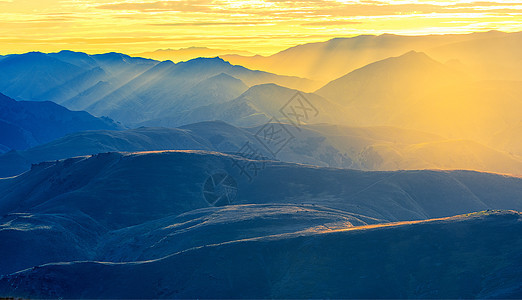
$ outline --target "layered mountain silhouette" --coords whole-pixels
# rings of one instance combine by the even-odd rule
[[[205,57],[207,58],[233,54],[239,55],[252,56],[253,54],[247,51],[241,51],[229,49],[216,49],[205,47],[187,47],[189,48],[173,49],[160,49],[155,51],[149,52],[138,53],[133,56],[149,58],[161,61],[170,60],[174,62],[187,61],[196,58]]]
[[[74,133],[46,144],[37,146],[24,151],[13,151],[0,155],[0,177],[14,176],[29,170],[33,164],[79,156],[118,151],[197,150],[215,151],[229,153],[240,153],[247,144],[262,156],[287,162],[292,162],[312,165],[365,170],[373,170],[458,169],[465,169],[522,175],[522,161],[515,156],[488,147],[469,140],[450,140],[427,133],[390,127],[352,127],[328,125],[308,125],[297,128],[291,125],[272,123],[278,131],[283,126],[291,136],[291,140],[274,156],[263,134],[264,126],[248,128],[239,128],[220,121],[211,121],[192,124],[173,129],[167,128],[141,128],[124,131],[91,131]]]
[[[335,123],[339,120],[350,115],[350,111],[345,111],[343,107],[315,94],[307,93],[300,93],[303,99],[299,100],[293,99],[300,91],[287,88],[274,84],[263,84],[252,87],[237,97],[228,101],[214,103],[188,110],[175,112],[174,111],[167,113],[162,117],[141,123],[140,125],[151,126],[162,126],[175,127],[196,122],[217,120],[221,120],[237,126],[257,126],[262,125],[274,118],[285,123],[305,124],[310,123]],[[298,118],[283,114],[281,111],[287,105],[290,112],[292,108],[296,109],[295,114],[301,115]],[[309,109],[310,115],[304,115],[303,108]],[[303,107],[300,101],[306,101]]]
[[[157,51],[142,56],[174,59],[162,61],[112,52],[92,55],[70,51],[51,53],[35,52],[0,56],[0,269],[0,297],[27,298],[429,298],[522,298],[521,214],[522,208],[522,141],[521,33],[488,32],[456,35],[402,36],[388,34],[337,39],[293,47],[271,56],[240,56],[250,54],[204,48]]]
[[[475,140],[495,148],[497,144],[491,142],[491,136],[514,126],[520,122],[520,115],[514,111],[522,111],[521,101],[522,89],[518,82],[510,81],[476,81],[464,74],[434,60],[425,54],[412,51],[398,57],[394,57],[373,63],[349,73],[327,84],[315,93],[343,106],[356,117],[345,120],[357,125],[368,126],[383,125],[414,129],[433,133],[450,138]]]
[[[379,60],[397,56],[412,50],[420,52],[425,52],[444,63],[448,61],[460,62],[463,67],[473,70],[478,79],[512,79],[519,80],[520,74],[517,70],[521,57],[519,51],[515,50],[521,47],[521,33],[507,33],[494,31],[480,33],[445,35],[407,36],[388,34],[378,35],[362,35],[350,38],[336,38],[325,42],[311,43],[296,46],[267,57],[258,55],[254,56],[228,55],[221,56],[226,60],[250,68],[281,74],[299,76],[325,82],[330,81],[352,71]]]
[[[190,102],[194,92],[205,93],[202,86],[206,80],[223,73],[237,78],[249,86],[265,83],[276,83],[294,88],[300,88],[314,84],[311,80],[287,76],[281,76],[265,72],[250,70],[240,66],[234,66],[218,58],[202,58],[176,64],[168,61],[162,63],[153,60],[133,57],[118,53],[112,53],[93,55],[69,51],[46,54],[37,52],[10,56],[1,62],[0,67],[2,71],[0,91],[9,96],[22,100],[49,100],[76,110],[87,110],[98,116],[116,114],[113,111],[125,104],[125,108],[132,112],[143,110],[143,97],[148,97],[148,104],[159,102],[167,103],[179,101]],[[234,82],[232,88],[215,79],[210,85],[219,85],[221,91],[234,92]],[[119,121],[127,121],[133,117],[117,113],[123,118]],[[149,114],[159,113],[152,110]],[[238,97],[240,93],[232,95]],[[155,107],[144,107],[150,109]]]
[[[16,101],[0,93],[0,144],[4,146],[4,152],[10,149],[21,150],[57,139],[69,133],[88,130],[112,129],[113,130],[120,129],[122,125],[119,125],[107,118],[97,118],[85,112],[71,111],[61,106],[49,101],[42,102],[34,101]]]

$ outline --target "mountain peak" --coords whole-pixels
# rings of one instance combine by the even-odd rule
[[[183,63],[218,63],[231,64],[219,57],[214,57],[210,58],[204,57],[198,57],[200,58],[195,58],[185,62],[180,62]]]
[[[425,58],[429,58],[429,57],[426,53],[422,52],[420,52],[413,50],[411,50],[398,57],[416,57],[421,58],[421,57]]]
[[[69,50],[62,50],[57,53],[59,54],[83,54],[87,55],[86,53],[77,51]]]
[[[4,62],[11,61],[17,61],[32,62],[36,60],[41,60],[50,59],[47,55],[41,52],[29,52],[21,54],[9,56],[5,58]]]
[[[203,68],[207,70],[217,67],[219,68],[224,67],[228,67],[232,66],[230,63],[218,57],[208,58],[202,57],[198,57],[200,58],[196,58],[186,61],[177,63],[176,66],[184,68],[193,69],[191,68],[199,69]]]
[[[223,72],[219,74],[211,77],[208,79],[217,80],[236,81],[240,81],[239,79],[228,74],[224,72]]]

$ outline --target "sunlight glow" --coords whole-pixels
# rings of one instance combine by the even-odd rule
[[[501,30],[510,32],[522,30],[522,3],[518,1],[365,1],[332,0],[318,1],[305,0],[291,1],[250,0],[246,1],[216,0],[134,0],[130,1],[110,0],[0,0],[0,54],[18,53],[36,50],[45,51],[58,51],[64,48],[92,53],[112,51],[135,53],[165,48],[180,48],[194,46],[243,50],[261,54],[270,54],[300,43],[323,41],[335,37],[347,37],[362,34],[396,33],[410,35],[442,33],[467,33],[475,31]]]

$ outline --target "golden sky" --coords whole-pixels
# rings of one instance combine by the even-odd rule
[[[401,34],[466,33],[476,31],[498,30],[511,32],[522,30],[522,0],[512,1],[394,1],[364,0],[360,1],[332,0],[299,0],[295,1],[275,0],[230,1],[224,0],[68,0],[0,0],[0,54],[36,51],[52,52],[65,49],[95,53],[116,51],[130,54],[167,48],[174,49],[193,46],[245,50],[260,54],[270,54],[298,44],[327,40],[334,37],[347,37],[362,34],[396,33]]]

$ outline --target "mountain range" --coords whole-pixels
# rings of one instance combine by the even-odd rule
[[[0,88],[7,96],[19,95],[18,100],[50,100],[74,110],[85,110],[96,116],[107,116],[129,127],[149,126],[175,127],[203,121],[222,120],[237,126],[258,126],[274,118],[281,119],[280,109],[299,89],[318,110],[317,117],[306,123],[325,123],[355,126],[390,126],[430,132],[447,138],[472,140],[494,149],[519,155],[522,150],[512,144],[499,148],[497,140],[515,129],[521,121],[517,112],[521,110],[519,98],[522,93],[519,82],[504,80],[485,81],[477,80],[475,73],[463,68],[456,68],[454,64],[442,64],[424,53],[411,51],[399,56],[376,61],[350,72],[326,84],[313,93],[303,93],[310,89],[310,80],[294,77],[286,77],[236,66],[217,58],[202,58],[176,64],[168,61],[160,62],[113,53],[94,55],[65,51],[50,54],[34,53],[11,55],[2,61],[0,67],[5,69],[5,88]],[[517,41],[517,34],[490,33],[456,36],[417,37],[383,36],[371,38],[388,40],[396,48],[412,47],[424,39],[452,43],[477,42],[497,38]],[[487,120],[477,125],[476,119]],[[30,82],[22,87],[19,82]],[[10,84],[11,78],[19,83]],[[496,105],[500,98],[503,105]],[[363,42],[360,52],[366,47]],[[371,37],[358,37],[365,40]],[[40,85],[30,80],[37,80]]]
[[[11,151],[0,156],[0,177],[14,176],[30,170],[31,166],[40,162],[59,160],[74,157],[116,151],[126,152],[172,150],[202,150],[229,153],[240,153],[247,144],[262,156],[282,161],[329,167],[365,170],[378,170],[455,169],[468,169],[518,175],[522,175],[522,161],[511,155],[500,152],[469,140],[449,140],[427,133],[390,127],[365,127],[361,128],[329,125],[311,125],[303,126],[298,129],[292,126],[271,123],[275,126],[282,126],[294,137],[274,156],[261,133],[264,127],[239,128],[220,121],[211,121],[192,124],[176,128],[158,128],[146,127],[122,131],[94,130],[70,134],[57,140],[22,151]]]
[[[224,55],[234,55],[251,56],[255,54],[245,51],[236,50],[228,49],[217,49],[205,47],[187,47],[189,48],[173,49],[160,49],[150,52],[143,52],[132,55],[136,57],[141,57],[153,59],[161,61],[169,60],[175,62],[187,61],[196,58],[202,58],[200,57],[210,58],[219,56]]]
[[[308,78],[326,83],[354,70],[376,61],[400,55],[413,50],[420,52],[424,52],[438,60],[456,67],[467,70],[475,75],[477,80],[520,80],[521,54],[516,49],[521,48],[522,38],[522,32],[508,33],[493,31],[468,34],[457,34],[414,36],[406,36],[387,34],[377,36],[373,35],[362,35],[349,38],[335,38],[326,42],[310,43],[296,46],[269,56],[260,56],[222,55],[221,57],[234,64],[239,64],[249,68],[262,70],[279,74],[298,76]]]
[[[471,34],[414,36],[367,35],[296,46],[270,56],[248,56],[240,51],[200,48],[164,50],[132,56],[120,53],[89,54],[64,50],[56,53],[33,52],[0,56],[0,269],[0,298],[114,299],[133,298],[431,298],[522,298],[522,212],[522,97],[520,49],[522,34],[491,31]]]

